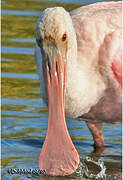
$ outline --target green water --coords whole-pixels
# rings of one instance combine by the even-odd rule
[[[85,3],[85,1],[78,0],[78,4],[74,4],[75,1],[64,1],[64,3],[38,0],[2,0],[2,180],[13,180],[42,179],[58,179],[58,178],[38,177],[31,175],[9,174],[7,169],[13,168],[38,169],[38,159],[45,138],[47,127],[48,111],[41,97],[38,78],[36,70],[36,65],[34,56],[35,40],[35,25],[41,10],[45,8],[55,6],[62,6],[69,10],[79,7]],[[109,125],[104,124],[104,130],[105,142],[108,148],[102,153],[101,157],[105,164],[107,169],[107,174],[116,174],[118,177],[121,172],[121,124]],[[85,123],[83,122],[72,119],[68,119],[67,121],[69,132],[76,147],[80,155],[84,160],[86,156],[91,156],[93,151],[93,142],[92,137]],[[65,177],[59,179],[65,180]]]

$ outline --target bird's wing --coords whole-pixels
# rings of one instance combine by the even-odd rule
[[[119,83],[121,86],[122,82],[122,63],[116,60],[113,60],[111,68],[115,78]]]
[[[106,73],[105,74],[111,81],[118,82],[115,84],[119,84],[120,88],[121,87],[122,81],[122,54],[121,43],[122,45],[121,31],[122,30],[118,29],[113,32],[106,35],[103,42],[100,47],[99,54],[99,62],[102,73]]]
[[[89,13],[102,8],[102,9],[105,8],[114,8],[112,7],[117,8],[122,8],[123,2],[121,1],[115,2],[117,1],[113,1],[111,2],[99,2],[92,4],[87,5],[89,6],[83,6],[79,8],[75,9],[70,12],[71,15],[80,15],[84,13],[86,13],[87,16]]]
[[[122,26],[122,12],[121,8],[122,6],[122,2],[100,2],[102,3],[98,3],[83,7],[79,8],[75,10],[71,11],[70,15],[71,15],[74,27],[76,33],[78,50],[78,62],[83,63],[84,61],[84,56],[85,58],[85,63],[87,63],[91,62],[91,64],[98,62],[104,77],[108,77],[111,80],[121,85],[122,74],[121,73],[122,65],[121,61],[122,53],[121,47],[122,41],[121,35],[123,33],[121,32]],[[113,75],[112,77],[110,76]]]

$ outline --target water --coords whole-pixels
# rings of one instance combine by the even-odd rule
[[[16,180],[39,179],[60,179],[65,180],[65,177],[59,178],[47,177],[31,175],[9,174],[7,170],[13,168],[38,169],[38,158],[45,138],[47,127],[48,111],[40,95],[39,83],[36,70],[36,65],[34,56],[35,40],[35,25],[39,14],[44,8],[54,6],[63,6],[67,9],[70,10],[93,1],[83,1],[79,0],[75,2],[66,0],[62,1],[53,0],[55,1],[23,0],[20,1],[16,0],[2,0],[2,180]],[[92,137],[85,123],[86,122],[76,121],[73,119],[68,119],[67,123],[70,135],[82,159],[86,162],[90,172],[97,174],[98,167],[94,168],[94,164],[86,161],[86,156],[93,157],[96,161],[100,155],[106,167],[106,174],[111,175],[117,175],[120,180],[121,172],[121,124],[108,125],[104,123],[104,131],[105,141],[107,148],[102,154],[99,151],[96,156],[93,152],[93,145]]]

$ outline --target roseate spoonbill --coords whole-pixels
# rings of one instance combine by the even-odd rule
[[[35,51],[38,72],[41,86],[42,94],[48,106],[49,111],[48,128],[46,138],[39,159],[39,165],[40,169],[45,170],[46,174],[51,175],[67,175],[73,173],[77,168],[80,162],[79,156],[72,142],[67,129],[65,119],[65,115],[72,118],[79,118],[86,121],[93,136],[95,146],[99,147],[104,145],[104,140],[102,130],[102,122],[112,122],[121,121],[121,6],[121,2],[101,2],[81,7],[68,13],[64,8],[60,7],[48,8],[42,12],[40,17],[37,22],[36,29],[36,41],[37,43]]]

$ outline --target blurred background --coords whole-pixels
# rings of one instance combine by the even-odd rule
[[[47,108],[43,101],[40,93],[39,82],[36,70],[36,64],[34,55],[35,41],[35,28],[36,22],[42,10],[48,7],[58,6],[62,6],[69,11],[75,8],[88,4],[102,1],[92,0],[20,0],[1,0],[2,8],[2,180],[17,180],[38,179],[38,177],[32,176],[13,174],[12,175],[7,172],[9,168],[15,168],[38,169],[38,159],[45,137],[47,128],[48,112]],[[121,124],[116,124],[110,125],[104,124],[104,131],[105,141],[107,148],[101,155],[101,157],[105,164],[107,169],[106,174],[121,174]],[[85,123],[86,122],[77,121],[73,119],[67,119],[67,123],[70,135],[82,159],[85,159],[86,156],[94,156],[93,151],[93,142],[92,137]],[[66,178],[60,178],[64,180]]]

